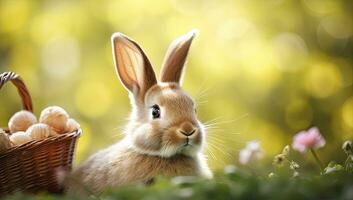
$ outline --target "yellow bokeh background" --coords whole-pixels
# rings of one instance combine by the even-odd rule
[[[290,144],[294,133],[317,125],[327,141],[327,145],[320,153],[324,160],[343,157],[335,152],[344,140],[353,139],[353,65],[353,23],[352,2],[347,0],[276,0],[260,1],[224,0],[158,0],[144,1],[130,0],[46,1],[0,0],[0,72],[13,71],[22,76],[31,93],[36,115],[47,106],[58,105],[66,109],[73,118],[80,122],[84,132],[79,141],[75,163],[79,163],[92,153],[117,141],[122,137],[121,132],[131,109],[127,93],[116,77],[111,51],[110,36],[115,32],[121,32],[137,40],[147,53],[157,73],[169,43],[175,38],[195,28],[199,30],[199,34],[192,46],[184,80],[184,89],[197,100],[199,117],[203,122],[216,123],[208,133],[207,153],[211,167],[217,169],[227,164],[237,162],[239,150],[250,140],[259,140],[267,158],[279,152],[285,144]],[[6,126],[11,115],[21,109],[20,98],[13,87],[5,86],[0,92],[0,126]]]

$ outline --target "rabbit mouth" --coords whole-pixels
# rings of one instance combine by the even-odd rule
[[[177,154],[181,154],[191,156],[195,155],[195,154],[198,150],[197,145],[191,143],[190,139],[186,139],[185,143],[181,146],[180,146],[178,151]]]
[[[185,140],[184,145],[183,143],[182,147],[188,147],[195,146],[195,144],[193,144],[192,139],[188,137],[186,137]]]
[[[185,142],[183,146],[186,147],[187,146],[191,146],[190,141],[191,140],[187,137]]]
[[[192,140],[191,139],[187,137],[185,140],[184,144],[182,146],[181,144],[181,149],[186,149],[196,147],[196,145],[192,143]]]

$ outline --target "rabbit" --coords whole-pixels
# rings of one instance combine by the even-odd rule
[[[199,176],[209,179],[213,177],[212,172],[208,166],[203,150],[205,142],[205,130],[202,124],[197,118],[194,100],[181,89],[183,70],[191,44],[197,32],[192,31],[177,39],[170,45],[163,63],[159,80],[158,82],[149,60],[140,46],[133,40],[121,33],[114,33],[111,38],[114,61],[118,77],[123,85],[128,91],[132,106],[130,120],[125,129],[123,139],[117,143],[91,156],[72,172],[72,177],[86,187],[95,192],[100,192],[109,188],[114,188],[126,185],[140,183],[149,184],[153,178],[160,175],[168,177],[181,176]],[[72,184],[69,190],[76,192],[80,190]]]

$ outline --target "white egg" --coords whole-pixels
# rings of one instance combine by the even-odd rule
[[[28,128],[27,132],[26,130],[27,135],[29,135],[30,136],[32,140],[41,140],[47,138],[47,137],[57,135],[54,130],[50,129],[52,128],[47,125],[48,124],[38,123],[39,124],[35,124]]]
[[[66,126],[66,132],[69,133],[76,131],[80,128],[80,124],[75,120],[71,118],[69,119],[68,120]]]
[[[28,128],[29,127],[37,122],[37,120],[33,113],[23,110],[14,114],[10,119],[8,125],[9,128],[11,133],[12,133],[20,131],[26,131]]]
[[[17,132],[16,132],[12,134],[11,134],[9,138],[11,142],[15,145],[19,145],[32,141],[31,137],[25,132],[21,131]]]
[[[69,116],[66,111],[62,108],[57,106],[52,106],[44,109],[41,113],[39,121],[40,123],[44,123],[48,125],[53,128],[54,131],[58,133],[63,133],[65,132],[66,124],[68,120]]]

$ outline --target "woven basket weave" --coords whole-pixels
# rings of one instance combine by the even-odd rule
[[[70,171],[72,167],[72,162],[77,140],[83,131],[79,130],[72,133],[66,133],[51,137],[38,141],[33,141],[19,146],[13,147],[4,152],[0,153],[0,196],[18,191],[34,193],[41,191],[45,191],[55,193],[62,193],[62,188],[56,179],[56,173],[58,169],[62,169]],[[31,98],[26,87],[20,77],[16,74],[12,72],[7,72],[0,74],[0,90],[6,82],[11,81],[16,87],[21,97],[24,110],[33,111]],[[3,129],[8,132],[7,128]]]

